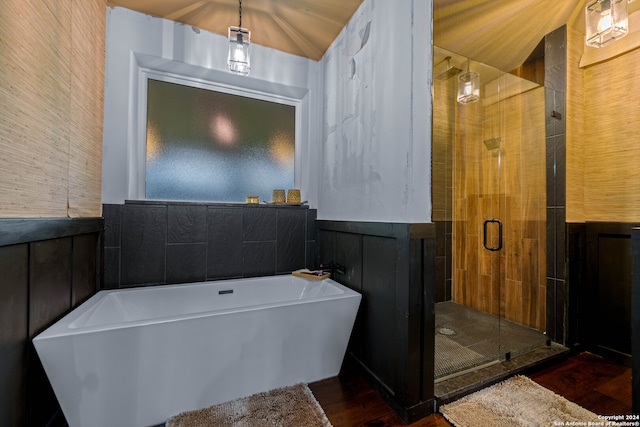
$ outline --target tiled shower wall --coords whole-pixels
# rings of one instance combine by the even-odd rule
[[[102,209],[105,220],[105,289],[145,285],[180,283],[210,280],[284,274],[300,268],[317,266],[317,254],[315,226],[316,210],[301,206],[279,206],[232,204],[212,204],[193,202],[126,201],[124,205],[105,204]]]
[[[568,293],[566,271],[566,189],[566,107],[567,41],[566,26],[562,26],[545,36],[545,77],[544,82],[545,90],[546,144],[547,228],[546,275],[547,333],[550,339],[561,344],[568,344]]]

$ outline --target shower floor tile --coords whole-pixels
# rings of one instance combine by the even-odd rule
[[[547,339],[545,334],[536,330],[450,301],[436,304],[436,325],[435,332],[437,337],[435,350],[436,354],[435,375],[436,380],[445,377],[474,368],[482,364],[503,360],[523,354],[535,349],[546,346]],[[443,340],[442,336],[453,342],[455,346]],[[451,359],[457,361],[452,364]]]
[[[438,406],[444,404],[491,384],[496,383],[508,377],[548,362],[557,358],[566,356],[569,351],[566,347],[555,343],[548,345],[546,335],[531,328],[508,321],[453,302],[436,303],[436,337],[434,373],[435,377],[434,392]],[[506,352],[510,352],[510,360],[506,360]]]

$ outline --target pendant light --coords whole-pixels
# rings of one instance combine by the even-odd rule
[[[250,59],[249,55],[250,39],[250,32],[247,28],[242,28],[242,0],[239,0],[239,26],[230,26],[228,29],[228,39],[229,43],[228,58],[228,67],[230,73],[248,76],[250,71]]]
[[[602,47],[628,34],[628,0],[588,0],[585,9],[585,18],[586,28],[585,42],[587,46],[596,47]]]
[[[464,104],[472,103],[478,101],[480,98],[480,77],[479,73],[470,70],[470,61],[468,58],[467,65],[467,72],[458,77],[458,89],[457,102]]]

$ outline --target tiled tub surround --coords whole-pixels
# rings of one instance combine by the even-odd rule
[[[242,204],[219,204],[196,202],[126,201],[124,205],[103,204],[103,213],[105,220],[105,288],[109,289],[133,286],[180,283],[220,279],[263,276],[288,273],[299,268],[317,266],[315,226],[316,210],[303,206],[250,205]]]
[[[171,415],[302,382],[312,382],[338,375],[362,295],[329,279],[321,281],[283,275],[278,276],[102,291],[38,336],[33,341],[70,426],[74,427],[149,426],[163,422]]]

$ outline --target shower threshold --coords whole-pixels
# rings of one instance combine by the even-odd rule
[[[438,384],[439,383],[450,380],[453,378],[473,372],[483,369],[487,368],[494,365],[501,363],[499,360],[493,360],[495,361],[488,362],[481,365],[469,368],[446,375],[435,379],[434,384]]]
[[[533,369],[553,363],[568,357],[570,353],[568,348],[553,342],[550,345],[533,350],[528,353],[520,355],[509,360],[497,361],[451,375],[449,378],[445,377],[439,379],[434,382],[434,394],[437,407],[455,400],[481,389],[504,380],[511,376],[524,373]]]

